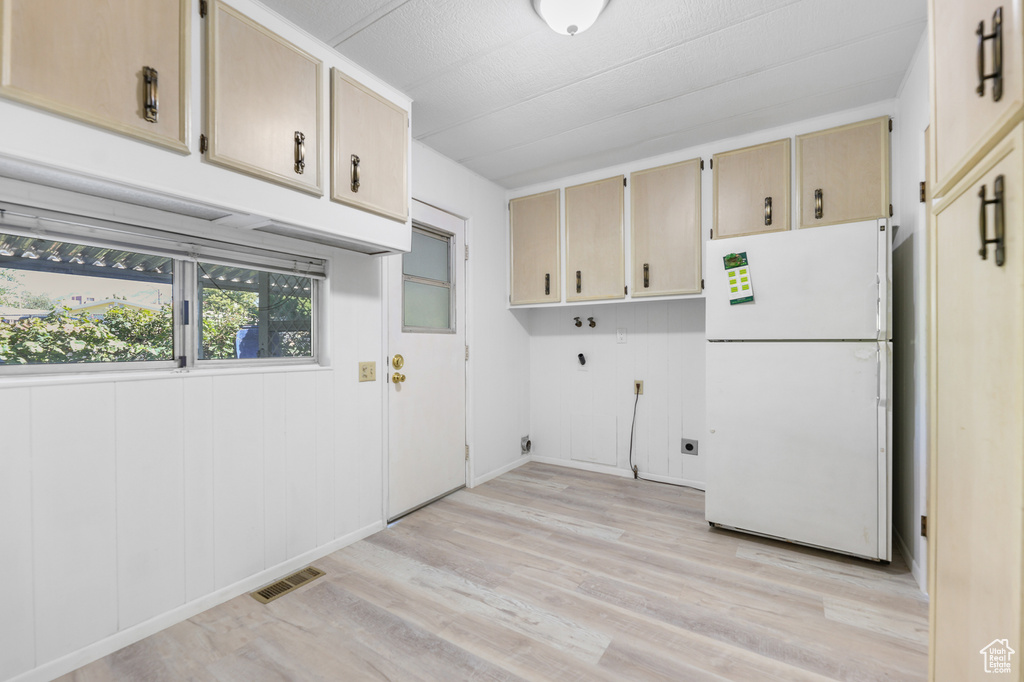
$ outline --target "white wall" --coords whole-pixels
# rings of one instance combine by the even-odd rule
[[[657,302],[647,299],[613,303],[567,306],[536,306],[518,312],[530,323],[530,415],[535,457],[543,461],[590,468],[622,475],[632,475],[628,467],[629,429],[633,411],[632,379],[645,380],[645,391],[638,404],[634,463],[651,479],[704,487],[704,458],[680,453],[680,438],[701,439],[704,433],[704,306],[702,296]],[[702,238],[707,241],[713,218],[713,173],[708,162],[713,154],[895,113],[894,100],[707,144],[507,192],[508,199],[699,157],[704,159],[706,168],[702,175]],[[796,166],[792,165],[792,225],[799,225]],[[575,329],[571,322],[576,315],[597,318],[599,327]],[[609,463],[596,465],[575,460],[590,446],[596,450],[589,458]],[[587,350],[589,373],[578,370],[577,353]],[[621,346],[614,341],[616,328],[626,329],[627,343]],[[625,235],[629,235],[630,203],[626,192]],[[614,452],[600,444],[613,436]],[[574,425],[579,443],[573,453]],[[625,263],[631,262],[627,237]],[[507,271],[507,253],[502,268]]]
[[[420,143],[413,143],[413,198],[467,219],[467,243],[470,248],[467,284],[470,357],[467,372],[468,441],[471,447],[470,484],[476,485],[521,463],[520,438],[528,433],[529,419],[530,355],[528,334],[523,322],[525,312],[508,312],[506,269],[508,254],[505,220],[507,213],[504,189]]]
[[[705,371],[704,300],[653,301],[531,310],[531,431],[534,459],[610,472],[628,473],[629,440],[635,401],[636,421],[633,462],[644,477],[703,487],[705,461],[699,456],[681,455],[680,438],[701,439],[705,429]],[[644,380],[644,391],[637,402],[633,389],[633,380]],[[625,330],[624,344],[617,341],[618,329]],[[595,317],[596,328],[589,328],[588,317]],[[575,328],[575,317],[580,316],[584,326]],[[581,366],[577,358],[583,353],[587,363]]]
[[[927,540],[919,535],[920,516],[927,514],[927,429],[926,256],[927,234],[924,222],[924,204],[919,201],[919,183],[925,180],[924,132],[929,123],[929,75],[927,38],[923,36],[898,96],[894,137],[893,201],[895,214],[894,222],[900,226],[894,236],[893,259],[894,389],[894,525],[896,544],[907,559],[922,591],[927,590]]]
[[[383,357],[379,259],[330,248],[314,247],[328,262],[327,302],[330,324],[324,349],[329,367],[284,370],[235,369],[5,379],[0,385],[0,411],[6,423],[0,451],[0,582],[14,586],[0,597],[0,679],[48,680],[236,595],[259,586],[382,527],[382,382],[357,383],[357,362]],[[311,246],[250,234],[247,241],[310,254]],[[0,199],[17,197],[20,184],[0,180]],[[80,203],[96,215],[107,202],[81,198]],[[119,207],[129,213],[154,215],[136,207]]]

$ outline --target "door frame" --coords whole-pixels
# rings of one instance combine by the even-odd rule
[[[389,312],[391,297],[389,272],[392,260],[400,258],[405,254],[394,254],[380,258],[379,278],[381,295],[381,355],[380,359],[382,386],[381,396],[382,424],[381,443],[382,450],[381,467],[381,519],[384,527],[388,526],[390,499],[390,406],[391,392],[388,385],[390,352],[390,331]],[[448,232],[431,223],[430,214],[439,211],[448,214],[464,222],[463,243],[467,255],[469,247],[471,219],[457,211],[412,197],[410,204],[410,233],[414,222],[440,233]],[[474,473],[473,422],[472,363],[467,358],[465,365],[464,382],[465,441],[469,449],[469,456],[465,464],[465,488],[472,488]],[[466,347],[470,347],[473,334],[470,310],[474,299],[471,286],[470,261],[464,258],[463,281],[465,307],[462,318],[464,326]],[[397,519],[391,523],[396,523],[402,519]]]

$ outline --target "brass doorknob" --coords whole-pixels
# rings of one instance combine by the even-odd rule
[[[396,384],[400,383],[405,382],[406,378],[405,375],[397,372],[395,372],[392,377],[392,382]]]

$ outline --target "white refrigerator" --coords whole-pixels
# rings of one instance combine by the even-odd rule
[[[891,561],[891,276],[891,230],[885,219],[711,241],[707,244],[706,291],[706,435],[702,448],[707,457],[706,518],[711,524],[882,561]],[[745,297],[732,291],[740,278],[737,269],[727,270],[723,259],[731,254],[746,254],[745,283],[751,287],[753,300],[733,304],[729,299]]]

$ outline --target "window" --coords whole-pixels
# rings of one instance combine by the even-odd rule
[[[119,362],[173,361],[175,354],[173,324],[173,293],[174,263],[170,258],[116,249],[0,233],[0,365],[28,365]]]
[[[250,359],[254,358],[313,357],[312,299],[313,282],[311,278],[238,267],[199,262],[199,359]]]
[[[413,225],[411,251],[403,256],[403,330],[442,333],[455,333],[455,322],[453,313],[455,292],[452,280],[452,251],[453,235]]]
[[[183,242],[181,236],[145,228],[94,221],[84,224],[62,214],[29,215],[0,206],[0,375],[151,368],[184,368],[220,364],[314,363],[317,358],[317,288],[325,272],[323,260],[290,256],[253,248],[199,240]],[[54,224],[67,236],[57,237],[48,232]]]

